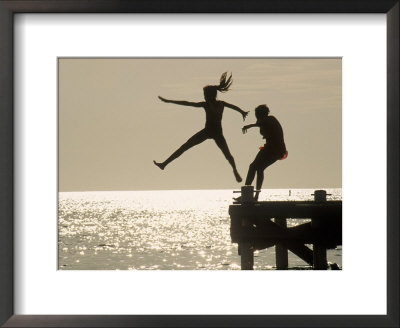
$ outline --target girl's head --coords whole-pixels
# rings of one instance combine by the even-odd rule
[[[226,72],[221,75],[221,76],[219,85],[209,85],[204,87],[203,89],[204,93],[204,97],[206,101],[212,101],[216,100],[217,95],[217,91],[224,92],[228,91],[233,81],[232,80],[232,73],[228,79],[227,76],[227,72]]]
[[[268,116],[268,115],[270,111],[267,105],[259,105],[259,106],[255,108],[255,115],[257,119],[258,120],[263,118],[264,117]]]

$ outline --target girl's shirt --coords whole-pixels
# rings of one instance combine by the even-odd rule
[[[283,130],[280,123],[279,122],[274,116],[266,116],[262,118],[257,120],[256,124],[260,127],[260,133],[267,142],[270,145],[283,146],[286,150],[285,146]]]

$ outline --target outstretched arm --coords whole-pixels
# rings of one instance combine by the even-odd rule
[[[252,124],[244,126],[242,129],[243,134],[245,134],[249,128],[256,127],[260,126],[256,123],[254,124]]]
[[[180,101],[166,99],[160,96],[158,98],[162,101],[168,103],[172,103],[185,106],[200,107],[204,106],[203,105],[203,102],[198,102]]]
[[[237,111],[241,114],[242,114],[243,118],[244,121],[247,116],[249,112],[248,111],[244,111],[238,107],[232,104],[230,104],[226,102],[224,102],[224,105],[229,108],[233,109]]]

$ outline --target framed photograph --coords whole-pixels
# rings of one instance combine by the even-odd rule
[[[238,326],[293,327],[306,326],[398,326],[398,171],[398,131],[399,115],[398,89],[399,1],[355,1],[344,4],[331,1],[301,3],[297,1],[208,3],[112,1],[4,1],[0,1],[1,29],[1,137],[0,322],[4,327],[31,326]],[[324,213],[330,221],[320,221],[317,213]],[[248,217],[236,217],[245,210]]]
[[[262,183],[261,177],[265,170],[266,181],[263,190],[255,193],[257,206],[285,206],[315,207],[313,186],[329,186],[326,206],[341,210],[342,122],[342,58],[68,58],[58,58],[58,131],[58,188],[58,270],[234,270],[242,268],[234,227],[230,233],[231,219],[236,220],[233,212],[246,206],[233,191],[243,184]],[[336,224],[328,228],[333,243],[327,252],[327,263],[338,269],[342,268],[341,226],[339,213]],[[254,248],[252,269],[271,269],[275,267],[275,248],[260,241]],[[299,256],[289,253],[288,264],[277,266],[293,269],[310,269],[312,250],[303,244],[291,249]],[[311,229],[312,222],[294,217],[286,220],[289,230]],[[192,101],[163,98],[170,93]],[[221,67],[229,67],[233,73],[219,72]],[[205,165],[204,158],[212,159],[212,166]],[[262,224],[273,224],[260,219],[258,231]],[[314,150],[324,144],[316,156]],[[297,122],[303,120],[300,131]],[[259,191],[264,185],[257,185]]]

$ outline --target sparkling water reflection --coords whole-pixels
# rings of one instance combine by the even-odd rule
[[[115,192],[63,192],[59,194],[59,268],[65,270],[130,270],[134,269],[155,270],[191,270],[196,269],[219,270],[240,270],[240,258],[237,254],[237,245],[231,243],[229,230],[230,224],[228,209],[233,197],[232,190],[192,190],[190,191],[137,191]],[[288,189],[282,190],[265,190],[261,195],[260,200],[313,200],[312,189],[291,190],[290,197]],[[275,253],[273,248],[255,252],[255,269],[272,269],[275,262]],[[337,263],[341,268],[341,246],[337,249],[328,251],[328,261]],[[289,267],[305,267],[306,263],[289,253]],[[342,199],[341,189],[326,189],[331,195],[328,199]],[[297,224],[305,220],[289,220],[289,224]]]

